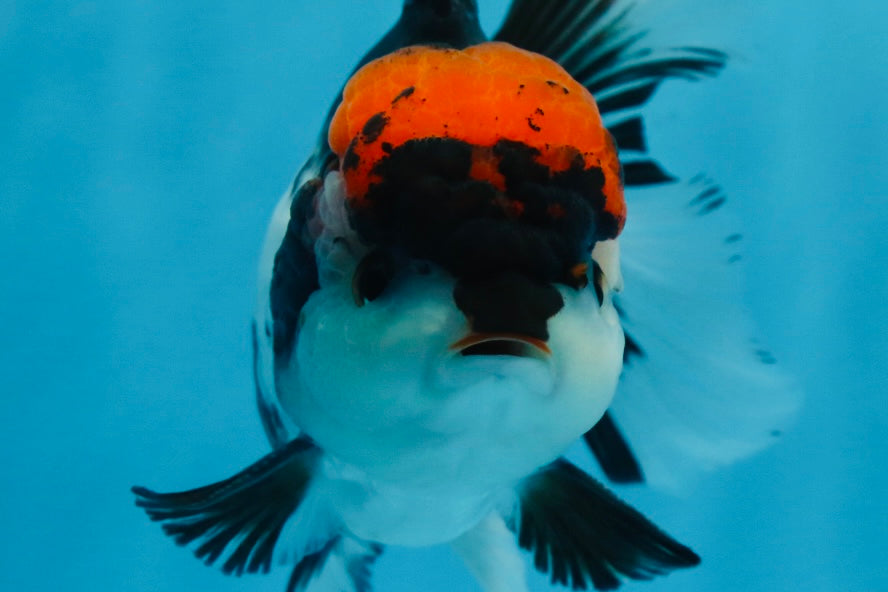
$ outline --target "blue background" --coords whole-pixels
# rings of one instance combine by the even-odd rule
[[[288,572],[232,579],[204,566],[166,539],[134,506],[127,488],[136,482],[165,490],[195,486],[227,476],[267,452],[253,402],[248,324],[254,301],[254,270],[269,213],[309,150],[329,102],[358,58],[398,16],[400,3],[316,2],[122,2],[0,2],[0,471],[0,590],[282,591]],[[705,557],[702,567],[625,589],[651,591],[888,590],[888,565],[884,553],[888,528],[888,407],[885,396],[888,374],[888,114],[888,10],[882,2],[718,2],[688,1],[656,4],[652,22],[675,44],[703,43],[729,51],[733,60],[720,78],[700,84],[668,83],[649,110],[652,148],[670,169],[689,176],[704,170],[741,203],[750,282],[744,295],[776,357],[800,379],[807,397],[794,428],[772,449],[704,479],[681,498],[633,487],[618,491]],[[381,559],[374,579],[378,591],[475,589],[449,549],[391,550]],[[486,29],[492,32],[504,12],[505,2],[482,1]]]

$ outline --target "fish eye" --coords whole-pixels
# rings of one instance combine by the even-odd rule
[[[366,255],[356,268],[352,283],[352,291],[355,302],[359,307],[378,298],[384,291],[395,274],[395,266],[394,259],[389,252],[382,250],[376,250]]]

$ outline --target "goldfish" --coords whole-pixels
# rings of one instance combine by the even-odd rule
[[[275,209],[263,252],[253,332],[258,411],[273,451],[228,480],[174,494],[133,487],[139,505],[179,544],[191,546],[197,557],[230,573],[263,572],[282,562],[292,569],[287,591],[369,591],[372,565],[386,546],[451,545],[485,592],[527,591],[524,551],[554,585],[612,590],[628,579],[643,580],[699,564],[699,556],[564,456],[570,445],[582,439],[610,482],[668,484],[688,466],[711,468],[753,453],[772,441],[795,407],[787,383],[767,351],[744,338],[751,330],[735,294],[739,236],[719,216],[726,199],[719,187],[702,176],[691,181],[697,195],[676,202],[666,187],[678,183],[647,151],[643,109],[662,83],[672,78],[698,79],[716,74],[725,65],[726,54],[709,48],[648,49],[624,2],[612,0],[550,2],[514,0],[498,33],[484,36],[475,0],[405,0],[400,20],[363,58],[329,111],[316,147]]]

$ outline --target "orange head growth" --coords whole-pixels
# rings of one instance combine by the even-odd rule
[[[492,184],[499,191],[509,194],[509,180],[498,145],[519,145],[552,175],[572,169],[584,172],[594,168],[602,182],[595,209],[610,220],[601,238],[614,238],[622,229],[626,215],[618,155],[610,134],[603,125],[596,103],[589,92],[551,59],[504,43],[488,42],[461,50],[420,46],[406,48],[373,61],[359,70],[346,85],[341,103],[332,120],[329,132],[330,147],[339,155],[350,202],[359,208],[371,187],[381,182],[378,165],[407,141],[431,138],[447,138],[471,145],[470,178]],[[509,206],[519,213],[524,205],[517,201]],[[557,206],[549,214],[559,215]]]

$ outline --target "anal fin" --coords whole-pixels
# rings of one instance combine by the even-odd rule
[[[285,592],[307,592],[311,590],[333,590],[345,592],[371,592],[371,568],[383,550],[383,545],[364,541],[344,535],[332,538],[326,545],[313,553],[304,556],[293,569]]]

